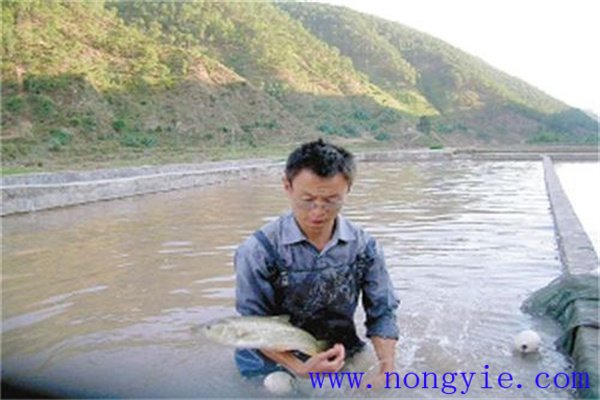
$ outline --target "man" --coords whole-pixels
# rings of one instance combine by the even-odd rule
[[[326,340],[331,347],[309,359],[295,352],[281,352],[265,350],[236,350],[236,362],[242,375],[249,377],[286,369],[298,376],[307,377],[309,372],[338,372],[344,365],[345,360],[363,350],[365,343],[358,338],[353,318],[360,292],[366,315],[367,335],[371,340],[380,364],[380,374],[393,370],[395,346],[398,336],[395,312],[398,305],[382,254],[374,239],[339,214],[341,208],[354,180],[356,168],[353,156],[343,148],[319,140],[302,145],[292,152],[287,160],[283,185],[293,211],[264,226],[239,247],[235,255],[236,281],[236,309],[242,315],[289,315],[292,324],[309,332],[319,340]]]

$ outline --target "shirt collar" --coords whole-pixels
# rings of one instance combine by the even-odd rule
[[[284,216],[282,230],[282,244],[286,245],[298,243],[307,240],[305,236],[302,232],[295,219],[292,212],[291,212]],[[331,240],[335,242],[340,240],[346,242],[356,240],[356,236],[354,230],[346,219],[339,214],[336,219],[335,229]]]
[[[356,240],[356,234],[355,230],[346,219],[342,215],[338,215],[337,219],[336,228],[336,232],[334,232],[334,237],[339,234],[338,238],[341,240],[346,242]]]

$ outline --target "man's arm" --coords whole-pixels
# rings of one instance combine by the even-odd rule
[[[395,348],[399,334],[396,319],[396,312],[399,302],[394,293],[394,289],[386,267],[382,249],[376,245],[375,241],[371,239],[367,251],[373,255],[373,261],[366,271],[362,289],[363,293],[363,305],[367,318],[366,324],[367,330],[367,336],[371,339],[380,364],[380,374],[394,371]]]
[[[253,236],[246,241],[236,250],[234,257],[234,264],[236,275],[236,309],[240,315],[254,315],[263,316],[274,315],[275,303],[275,298],[274,289],[271,284],[265,277],[267,275],[266,268],[266,254]]]
[[[387,372],[393,372],[395,368],[395,347],[397,343],[396,339],[385,338],[374,336],[371,339],[373,345],[378,359],[380,363],[380,374]]]

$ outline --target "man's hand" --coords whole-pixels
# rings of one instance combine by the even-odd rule
[[[344,366],[345,353],[345,349],[343,345],[338,343],[331,348],[327,350],[317,354],[304,362],[301,372],[301,376],[307,377],[310,372],[337,372]]]
[[[304,362],[301,361],[290,352],[280,352],[271,350],[261,349],[262,353],[272,360],[281,365],[299,377],[308,377],[310,372],[336,372],[343,368],[345,356],[345,347],[341,344],[337,344],[325,351],[319,353],[313,356]]]

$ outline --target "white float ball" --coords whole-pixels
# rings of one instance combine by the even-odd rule
[[[538,351],[541,341],[541,339],[538,333],[532,330],[524,330],[516,335],[514,339],[514,343],[515,349],[521,353],[532,353]]]
[[[293,382],[294,378],[288,373],[281,371],[276,371],[266,376],[263,383],[266,389],[270,392],[274,394],[281,395],[289,393],[293,390]]]

